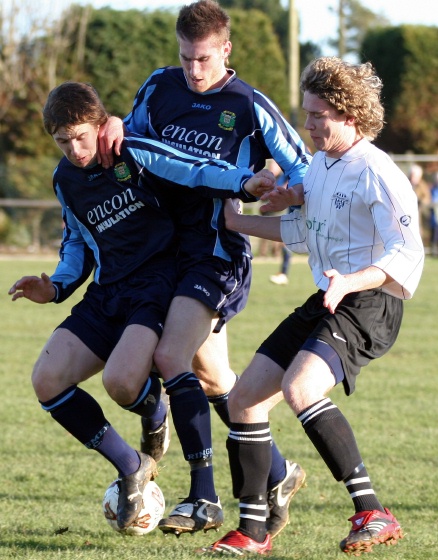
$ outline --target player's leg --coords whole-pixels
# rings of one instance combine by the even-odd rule
[[[122,485],[133,479],[139,480],[139,473],[143,477],[144,471],[152,477],[152,472],[146,457],[141,463],[139,454],[125,442],[107,420],[99,404],[90,394],[78,387],[78,384],[102,370],[105,361],[99,357],[75,334],[67,328],[58,328],[45,345],[34,367],[32,378],[34,389],[43,409],[49,412],[54,419],[87,448],[97,451],[115,466]],[[135,502],[121,497],[119,501],[118,522],[120,527],[128,526],[138,514]],[[81,330],[82,335],[86,338],[87,325],[83,324]]]
[[[351,519],[353,528],[340,545],[343,552],[358,553],[371,550],[373,545],[385,542],[395,542],[403,536],[400,526],[392,514],[383,506],[376,496],[358,447],[354,434],[348,421],[327,395],[335,385],[342,382],[348,395],[354,390],[355,377],[360,371],[362,365],[388,351],[396,338],[402,315],[402,303],[380,292],[367,291],[362,293],[350,294],[344,298],[334,315],[328,314],[313,333],[318,337],[308,339],[286,373],[283,382],[283,390],[285,398],[301,423],[307,435],[329,468],[335,480],[343,482],[352,500],[356,513]],[[333,337],[332,332],[337,332],[339,337]]]
[[[266,522],[267,494],[266,489],[271,463],[271,438],[268,419],[270,409],[282,399],[281,382],[284,370],[269,358],[257,353],[230,394],[229,405],[231,423],[227,443],[233,486],[233,496],[239,499],[240,516],[237,530],[230,532],[212,545],[201,550],[208,553],[233,552],[267,554],[271,548],[271,537],[267,530]]]
[[[169,397],[174,425],[181,444],[184,456],[190,467],[191,482],[189,494],[166,518],[160,521],[159,528],[164,532],[182,533],[215,528],[221,525],[223,521],[222,511],[215,489],[213,477],[210,411],[207,398],[196,376],[192,370],[192,364],[195,353],[209,335],[214,311],[199,301],[185,296],[177,296],[173,300],[168,313],[163,334],[155,353],[154,360],[165,381],[164,386]]]
[[[195,373],[201,382],[210,402],[224,423],[230,428],[230,421],[228,409],[228,395],[238,379],[229,364],[226,328],[226,323],[221,329],[219,333],[213,332],[216,318],[210,335],[198,351],[193,362]],[[282,531],[289,521],[289,507],[292,499],[305,482],[306,475],[304,469],[296,462],[286,459],[281,453],[274,440],[271,441],[271,466],[267,482],[269,515],[267,522],[268,531],[273,539]]]

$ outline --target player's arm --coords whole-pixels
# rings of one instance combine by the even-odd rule
[[[230,199],[225,201],[224,206],[224,213],[227,229],[248,235],[276,241],[282,241],[280,227],[281,216],[270,216],[270,217],[254,215],[245,215],[240,212],[240,205],[238,199]]]
[[[155,178],[159,178],[172,184],[195,190],[202,196],[209,198],[226,198],[237,197],[246,202],[256,200],[261,194],[271,191],[275,186],[275,177],[269,170],[263,170],[255,174],[248,168],[240,168],[222,160],[193,156],[180,151],[159,141],[131,134],[125,140],[128,151],[141,167],[143,179],[156,183]]]
[[[43,304],[53,301],[56,295],[56,290],[50,278],[46,273],[42,273],[41,277],[35,276],[25,276],[15,282],[8,292],[8,294],[12,296],[12,301],[15,301],[21,298],[25,298],[36,303]]]
[[[60,259],[56,268],[50,279],[54,286],[56,293],[52,301],[56,303],[60,303],[66,299],[79,287],[85,282],[90,275],[95,265],[94,253],[85,240],[76,217],[66,203],[59,185],[55,181],[55,192],[62,208],[62,217],[64,225],[62,241],[59,253]]]

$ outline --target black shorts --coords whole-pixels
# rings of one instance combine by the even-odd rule
[[[135,324],[142,325],[150,328],[160,337],[162,333],[165,320],[176,285],[176,271],[174,259],[151,263],[132,273],[126,279],[107,285],[99,285],[94,282],[90,283],[82,300],[72,308],[71,313],[57,328],[66,328],[76,335],[81,341],[103,361],[107,361],[112,351],[118,342],[123,332],[128,325]]]
[[[346,295],[336,309],[335,314],[331,314],[323,305],[324,291],[319,290],[285,319],[261,345],[257,352],[265,355],[286,370],[306,340],[310,338],[322,340],[331,346],[339,356],[344,370],[343,384],[345,393],[349,395],[355,390],[355,380],[361,369],[372,360],[383,355],[393,346],[400,328],[403,314],[403,301],[378,290],[367,290]]]
[[[195,263],[183,275],[179,280],[175,295],[188,297],[199,301],[216,312],[220,319],[215,330],[217,332],[224,323],[228,321],[235,315],[244,309],[248,299],[252,274],[251,259],[247,256],[238,261],[229,262],[217,257],[212,257],[201,262]]]

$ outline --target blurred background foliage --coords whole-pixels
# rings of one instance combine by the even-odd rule
[[[73,4],[56,17],[36,9],[31,0],[10,3],[9,9],[0,3],[0,198],[53,199],[51,176],[59,157],[57,148],[42,127],[41,110],[49,91],[64,80],[86,81],[94,84],[110,113],[123,117],[128,113],[138,88],[154,69],[161,66],[179,64],[175,30],[176,12],[171,10],[118,10]],[[331,40],[341,56],[371,61],[384,83],[383,98],[386,110],[386,127],[375,144],[391,153],[436,154],[438,149],[438,105],[436,101],[438,90],[438,27],[406,25],[395,27],[369,10],[357,0],[340,0],[343,8],[338,35]],[[287,118],[290,114],[288,84],[288,11],[279,0],[220,0],[220,4],[231,14],[233,49],[229,64],[240,77],[270,97]],[[14,234],[14,215],[18,210],[0,209],[0,243]],[[300,45],[300,71],[312,59],[323,54],[319,45],[308,42]],[[306,133],[302,130],[303,115],[299,115],[297,128],[306,141]]]

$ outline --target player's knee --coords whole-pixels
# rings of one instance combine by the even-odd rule
[[[165,379],[176,374],[192,370],[192,358],[183,355],[180,351],[170,348],[166,344],[161,345],[159,344],[155,351],[153,359],[156,366]]]
[[[52,371],[44,362],[38,361],[34,366],[31,378],[33,389],[39,401],[46,401],[53,398],[68,387],[69,385],[63,377],[62,372]]]
[[[104,387],[111,399],[121,406],[125,406],[133,402],[136,397],[137,397],[139,389],[137,383],[128,376],[112,375],[105,375],[105,371],[102,380]]]
[[[247,408],[248,404],[245,393],[239,389],[239,382],[233,388],[229,394],[228,399],[228,409],[231,419],[235,418],[236,415],[240,413]]]

